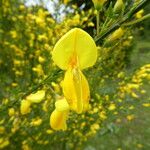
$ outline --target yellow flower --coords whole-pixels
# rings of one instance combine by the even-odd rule
[[[40,90],[35,93],[31,94],[30,95],[26,97],[26,100],[30,101],[32,103],[40,103],[45,97],[45,91],[44,90]]]
[[[5,132],[5,127],[1,126],[0,127],[0,134],[6,133]]]
[[[150,103],[143,103],[142,105],[145,107],[150,107]]]
[[[59,100],[57,100],[55,104],[55,108],[56,107],[54,111],[52,113],[50,117],[50,125],[52,129],[57,130],[65,130],[67,129],[67,125],[66,122],[69,111],[69,106],[65,98]]]
[[[77,113],[81,113],[87,109],[88,108],[89,98],[90,97],[89,86],[87,81],[85,77],[81,71],[83,69],[93,66],[96,61],[97,57],[97,48],[94,41],[90,35],[81,29],[77,28],[74,28],[64,35],[56,44],[53,51],[52,55],[53,59],[57,66],[64,70],[67,70],[65,74],[65,76],[63,84],[63,89],[64,95],[66,98],[69,104],[71,109],[75,110]]]
[[[15,114],[15,109],[14,108],[10,108],[8,111],[8,115],[10,116],[14,116]]]
[[[128,121],[132,121],[135,117],[132,113],[131,115],[127,115],[126,117]]]
[[[142,8],[141,10],[136,13],[135,16],[138,20],[139,19],[142,18],[144,11]]]
[[[41,125],[42,121],[42,119],[38,118],[34,119],[33,119],[31,123],[30,122],[31,126],[37,126]]]
[[[112,33],[113,34],[108,37],[108,41],[113,41],[118,39],[122,37],[124,33],[124,30],[121,28],[120,28],[116,30]]]
[[[71,0],[63,0],[63,3],[66,4]]]
[[[108,110],[112,111],[116,109],[116,105],[113,103],[109,105]]]
[[[22,115],[28,114],[31,110],[30,105],[31,107],[31,102],[27,100],[22,100],[21,102],[20,111]]]
[[[3,149],[10,144],[9,139],[5,138],[4,140],[4,138],[0,138],[0,149]]]

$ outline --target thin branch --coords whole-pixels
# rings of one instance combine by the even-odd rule
[[[123,24],[123,26],[130,26],[138,23],[141,22],[146,19],[150,18],[150,14],[148,14],[139,19],[126,23]]]
[[[97,11],[96,19],[97,27],[97,35],[99,35],[100,29],[100,13],[101,12]]]
[[[25,93],[20,93],[14,101],[5,107],[0,108],[0,111],[3,111],[13,106],[17,103],[19,102],[27,96],[33,92],[37,90],[47,83],[47,82],[51,82],[55,80],[62,71],[59,69],[56,70],[56,68],[53,72],[52,70],[52,73],[49,75],[43,80],[38,84],[34,86]]]
[[[120,27],[122,24],[130,19],[131,19],[131,17],[141,9],[145,7],[150,1],[150,0],[143,0],[141,3],[132,9],[127,13],[125,15],[122,19],[113,25],[103,34],[97,37],[95,37],[95,42],[98,43],[106,37],[111,33]]]

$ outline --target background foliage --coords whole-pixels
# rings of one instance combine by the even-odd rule
[[[2,0],[0,3],[0,149],[10,149],[14,150],[19,149],[28,150],[33,149],[37,150],[46,149],[110,149],[110,148],[119,150],[124,149],[143,149],[148,150],[150,147],[149,137],[150,131],[149,127],[150,119],[148,118],[150,102],[149,92],[150,74],[149,29],[149,20],[129,26],[122,24],[123,34],[114,40],[109,41],[112,37],[112,33],[97,42],[98,50],[98,59],[95,66],[84,71],[84,73],[89,81],[91,94],[90,107],[89,112],[79,115],[72,113],[69,117],[67,131],[54,131],[50,128],[49,121],[49,117],[53,109],[56,94],[62,95],[61,84],[64,72],[59,70],[52,61],[51,57],[51,53],[55,44],[61,36],[74,27],[79,27],[87,31],[93,38],[97,39],[96,30],[96,13],[92,1],[59,1],[59,3],[55,3],[55,13],[51,14],[43,5],[42,0],[39,5],[31,6],[26,6],[24,1],[14,0]],[[135,2],[129,0],[124,3],[125,7],[125,11],[119,15],[114,15],[112,10],[115,3],[114,1],[108,0],[105,4],[103,9],[100,13],[100,35],[106,32],[118,21],[120,21],[126,13],[134,6]],[[30,113],[23,115],[20,112],[20,103],[29,94],[41,89],[46,91],[46,96],[44,100],[37,104],[32,104]],[[62,18],[59,12],[62,7],[64,8],[63,13],[66,16]],[[137,19],[137,15],[133,15],[127,22]],[[148,6],[145,9],[144,14],[149,13]],[[139,3],[142,1],[135,1]]]

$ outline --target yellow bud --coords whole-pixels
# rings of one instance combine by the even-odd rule
[[[118,29],[112,33],[113,34],[109,36],[108,39],[109,42],[114,41],[122,37],[124,33],[124,30],[121,28]]]
[[[66,119],[67,121],[69,110],[69,106],[65,98],[64,98],[57,100],[55,104],[56,109],[53,111],[50,117],[50,125],[52,129],[57,130],[66,130],[67,128]]]
[[[45,91],[44,90],[40,90],[35,93],[31,94],[30,95],[26,97],[26,101],[27,100],[33,103],[39,103],[44,99],[45,95]]]
[[[9,116],[13,116],[15,113],[15,112],[14,108],[10,108],[8,111]]]
[[[66,4],[71,0],[63,0],[63,3]]]
[[[116,105],[112,103],[112,104],[109,105],[108,110],[112,111],[116,109]]]
[[[68,111],[67,112],[65,111],[58,111],[55,109],[52,113],[50,117],[50,125],[52,129],[57,130],[66,130],[67,128],[66,119],[67,121]]]
[[[3,149],[10,144],[9,140],[7,138],[3,139],[5,138],[0,138],[0,149]]]
[[[5,132],[5,127],[1,126],[0,127],[0,134],[6,133]]]
[[[49,129],[47,130],[46,131],[47,134],[52,134],[53,132],[54,131]]]
[[[136,13],[135,15],[137,19],[138,19],[142,18],[144,11],[142,8],[141,10]]]
[[[21,102],[20,111],[22,115],[24,115],[30,113],[31,110],[30,105],[31,107],[31,102],[27,100],[22,100]]]
[[[97,48],[95,43],[92,37],[86,32],[81,29],[77,28],[74,28],[66,33],[56,44],[52,53],[52,57],[57,66],[64,70],[66,70],[70,67],[78,67],[81,69],[87,68],[92,66],[95,64],[97,57]]]
[[[64,98],[57,100],[55,104],[56,109],[53,111],[50,117],[50,125],[52,129],[57,130],[66,130],[67,128],[66,119],[67,121],[69,110],[69,106],[65,98]]]
[[[122,0],[117,0],[114,7],[114,12],[116,13],[120,13],[122,11],[124,4]]]
[[[33,119],[31,123],[32,126],[37,126],[41,125],[42,121],[43,120],[39,118],[37,119]]]
[[[128,121],[132,121],[135,117],[132,113],[131,115],[127,115],[126,117]]]
[[[145,107],[150,107],[150,103],[143,103],[142,105]]]
[[[40,63],[44,63],[45,62],[45,58],[44,58],[40,56],[39,55],[38,60]]]

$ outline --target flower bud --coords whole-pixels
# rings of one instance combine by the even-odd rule
[[[61,99],[56,101],[55,104],[55,109],[52,113],[50,117],[50,125],[52,129],[57,130],[65,130],[67,129],[67,125],[66,123],[68,116],[69,111],[69,107],[68,103],[65,98],[63,98]]]
[[[114,12],[116,13],[120,13],[122,11],[124,4],[122,0],[117,0],[114,7]]]
[[[120,29],[115,30],[108,38],[109,43],[110,41],[114,41],[122,37],[124,33],[124,30],[122,28],[118,28]]]
[[[99,11],[101,10],[103,5],[107,0],[92,0],[94,4],[95,9]]]
[[[26,100],[30,101],[32,103],[40,103],[45,97],[45,91],[44,90],[40,90],[35,93],[31,94],[26,97]]]
[[[135,16],[138,20],[139,19],[142,18],[144,11],[142,8],[141,10],[136,13]]]

